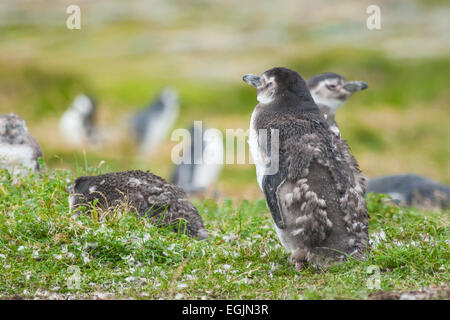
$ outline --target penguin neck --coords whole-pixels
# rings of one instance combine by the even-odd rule
[[[312,97],[309,92],[304,93],[300,92],[285,91],[276,95],[274,101],[277,107],[285,112],[289,111],[295,113],[320,113],[319,109],[314,102]]]

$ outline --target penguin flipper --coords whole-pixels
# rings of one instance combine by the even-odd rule
[[[277,190],[279,186],[283,183],[285,179],[282,174],[280,170],[276,174],[272,175],[264,175],[262,182],[262,188],[264,192],[267,202],[269,208],[273,219],[276,225],[280,229],[284,229],[285,227],[284,219],[283,218],[281,208],[278,202],[277,195]]]

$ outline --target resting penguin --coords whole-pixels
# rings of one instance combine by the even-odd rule
[[[31,171],[37,172],[41,170],[37,159],[43,156],[42,150],[36,139],[29,134],[26,125],[25,120],[13,113],[0,116],[0,169],[7,169],[12,175],[25,174]]]
[[[98,144],[98,134],[95,123],[96,117],[96,103],[90,96],[83,94],[79,94],[75,99],[72,104],[61,117],[59,124],[59,128],[61,133],[67,142],[75,146],[81,146],[87,143],[94,145]]]
[[[367,192],[380,193],[390,195],[393,200],[400,205],[412,206],[416,206],[423,209],[432,208],[440,208],[445,209],[450,207],[450,187],[440,183],[412,174],[405,174],[403,175],[395,175],[369,179],[367,186]]]
[[[190,236],[200,239],[204,239],[208,238],[208,233],[196,208],[186,199],[186,195],[180,187],[167,183],[164,179],[149,172],[136,171],[130,171],[109,173],[96,176],[83,176],[76,179],[74,183],[69,188],[69,206],[71,211],[80,207],[91,207],[96,200],[98,206],[104,210],[113,209],[122,205],[125,203],[132,212],[136,212],[140,215],[149,218],[152,223],[162,223],[174,225],[176,231],[184,231],[177,229],[177,223],[183,220],[187,222],[186,226],[187,232]]]
[[[203,192],[216,181],[222,169],[223,165],[221,159],[223,159],[223,141],[221,135],[217,135],[215,131],[205,130],[201,127],[193,125],[189,131],[191,139],[190,142],[190,153],[188,157],[187,161],[181,163],[176,166],[174,170],[171,182],[181,187],[187,193],[192,195]]]
[[[254,160],[259,184],[264,193],[275,224],[277,234],[282,243],[291,253],[291,260],[300,270],[306,262],[318,266],[324,266],[331,262],[344,261],[348,255],[358,259],[364,258],[368,239],[368,216],[364,196],[365,189],[364,180],[356,161],[350,154],[346,142],[331,132],[327,123],[315,103],[303,78],[296,72],[286,68],[274,68],[264,72],[261,76],[245,75],[242,79],[256,88],[258,104],[255,108],[251,118],[249,141],[250,151]],[[278,149],[278,170],[274,170],[272,161],[277,162],[276,150],[272,152],[273,147]],[[279,143],[272,143],[271,135],[278,133]]]
[[[131,127],[134,132],[142,154],[151,154],[159,143],[168,135],[178,116],[179,109],[178,96],[177,92],[172,89],[166,88],[161,93],[157,100],[141,111],[134,115],[131,121]]]
[[[311,94],[316,104],[319,108],[334,133],[339,134],[339,129],[335,121],[335,116],[336,112],[355,92],[366,89],[368,86],[364,81],[346,81],[345,78],[338,74],[334,73],[325,73],[323,74],[317,75],[311,78],[306,81]]]

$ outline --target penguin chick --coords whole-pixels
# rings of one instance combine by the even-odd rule
[[[436,208],[445,209],[450,207],[450,187],[432,180],[428,179],[412,174],[403,174],[369,179],[367,185],[367,193],[372,192],[378,194],[388,194],[398,204],[404,206],[415,206],[423,209]]]
[[[178,116],[179,110],[178,95],[176,91],[167,87],[161,93],[159,97],[151,104],[143,110],[134,115],[131,121],[131,129],[133,130],[142,154],[151,154],[155,151],[155,147],[167,136],[174,124]]]
[[[334,73],[322,73],[324,74],[317,75],[311,78],[306,81],[311,94],[316,104],[324,116],[332,131],[337,134],[340,134],[338,126],[335,120],[335,115],[339,107],[341,107],[355,92],[366,89],[368,87],[367,83],[360,81],[346,81],[345,78],[338,74]]]
[[[365,186],[363,177],[356,161],[350,154],[346,142],[331,132],[327,123],[315,103],[303,78],[295,71],[285,68],[274,68],[264,72],[261,76],[245,75],[242,79],[256,88],[258,104],[255,108],[251,118],[249,139],[250,151],[254,160],[259,184],[264,193],[275,224],[277,234],[282,243],[291,253],[291,260],[299,270],[306,262],[321,267],[333,262],[346,260],[348,255],[358,259],[364,259],[368,238],[368,215],[364,198]],[[272,135],[278,135],[278,143],[272,143]],[[279,170],[273,170],[274,164]]]
[[[76,179],[73,185],[69,186],[69,205],[71,210],[81,206],[92,206],[95,200],[104,211],[121,205],[125,203],[129,206],[131,211],[136,212],[141,216],[148,217],[154,223],[162,223],[174,225],[176,230],[176,223],[185,220],[188,234],[193,237],[200,239],[204,239],[208,238],[208,233],[196,208],[186,198],[186,194],[177,186],[167,183],[164,179],[149,172],[144,172],[139,170],[131,171],[109,173],[96,176],[83,176]]]
[[[187,194],[191,195],[205,192],[205,190],[215,182],[219,176],[223,166],[223,144],[222,135],[214,129],[207,129],[205,130],[201,127],[195,125],[190,128],[190,144],[187,156],[183,155],[183,162],[177,165],[174,170],[171,182],[181,187]]]
[[[432,180],[412,174],[404,174],[402,175],[397,175],[368,179],[367,184],[367,192],[370,192],[390,195],[397,204],[404,206],[416,206],[423,209],[436,208],[446,209],[450,203],[450,188],[447,186]],[[334,132],[339,134],[338,124],[335,121],[335,114],[338,108],[344,104],[351,96],[354,92],[365,89],[369,86],[363,81],[352,81],[348,82],[340,75],[333,73],[325,73],[313,77],[307,80],[307,84],[314,99],[320,110]]]
[[[75,99],[72,104],[61,117],[59,124],[59,128],[61,133],[67,142],[75,146],[81,146],[87,143],[91,144],[93,146],[99,146],[100,140],[95,122],[96,118],[96,103],[92,98],[83,94],[79,94]]]
[[[42,150],[36,139],[29,134],[26,125],[25,120],[13,113],[0,116],[0,169],[6,169],[13,175],[28,173],[30,170],[36,172],[41,170],[37,159],[43,156]]]

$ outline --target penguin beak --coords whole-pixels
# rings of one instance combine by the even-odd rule
[[[243,81],[251,85],[256,88],[260,86],[261,84],[260,77],[255,75],[248,74],[243,76]]]
[[[350,81],[346,83],[343,88],[348,91],[352,93],[354,93],[354,92],[366,89],[368,87],[367,83],[366,83],[362,81]]]

